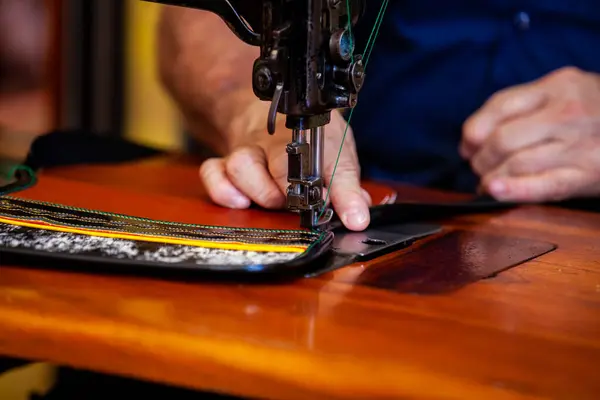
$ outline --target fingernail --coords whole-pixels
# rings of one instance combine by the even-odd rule
[[[490,129],[491,125],[491,121],[489,117],[485,116],[481,116],[475,125],[475,131],[477,139],[483,139],[487,134]]]
[[[489,188],[490,192],[495,195],[502,195],[506,193],[507,189],[506,184],[503,182],[499,180],[495,180],[490,183]]]
[[[342,219],[345,225],[349,227],[362,227],[367,221],[367,215],[359,210],[354,210],[343,214]]]
[[[470,136],[470,142],[468,143],[469,147],[476,147],[481,145],[490,134],[492,129],[492,121],[488,118],[484,117],[480,117],[478,121],[475,123]]]
[[[231,206],[234,208],[246,208],[250,205],[248,199],[243,196],[239,195],[235,195],[231,196]]]

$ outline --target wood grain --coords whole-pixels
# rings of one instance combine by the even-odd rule
[[[277,399],[364,398],[521,398],[600,399],[598,368],[600,357],[600,215],[547,207],[530,206],[492,214],[463,216],[444,221],[445,232],[468,232],[467,240],[448,246],[442,262],[460,263],[473,256],[473,243],[491,237],[506,237],[508,243],[531,240],[554,243],[558,249],[489,279],[472,283],[450,293],[417,296],[389,285],[376,285],[379,268],[392,265],[401,271],[405,260],[436,260],[429,250],[441,237],[368,263],[350,266],[320,277],[278,285],[235,284],[167,281],[156,278],[91,274],[2,266],[0,273],[0,353],[201,389],[222,391],[233,394]],[[197,166],[180,161],[166,166],[161,160],[110,167],[80,167],[45,172],[38,186],[22,194],[27,197],[175,221],[244,226],[297,228],[297,218],[288,214],[254,210],[224,210],[209,203],[197,181]],[[446,194],[399,186],[399,199],[444,199]],[[489,260],[511,256],[511,245],[486,241],[483,255]]]

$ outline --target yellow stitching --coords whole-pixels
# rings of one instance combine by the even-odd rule
[[[78,229],[48,225],[44,225],[18,220],[14,221],[0,217],[0,222],[7,224],[60,232],[82,234],[82,235],[131,240],[138,241],[145,241],[170,244],[182,245],[230,250],[237,250],[263,252],[274,252],[301,253],[307,250],[305,247],[299,247],[259,244],[240,243],[236,242],[228,243],[197,240],[181,239],[162,237],[156,237],[139,234],[109,233],[92,230]]]
[[[110,219],[106,220],[84,217],[74,217],[68,214],[60,213],[51,213],[44,210],[36,210],[24,208],[18,205],[4,204],[1,203],[5,210],[17,210],[25,213],[29,216],[36,217],[43,216],[50,217],[56,224],[60,224],[59,219],[103,224],[105,229],[111,230],[129,226],[160,232],[169,233],[179,233],[185,235],[220,236],[239,236],[234,232],[225,232],[221,231],[209,232],[203,231],[199,229],[195,231],[186,230],[181,227],[173,228],[169,226],[159,227],[146,224],[127,223]],[[273,235],[269,236],[261,235],[254,235],[250,232],[249,238],[256,239],[267,239],[276,240],[297,241],[310,240],[310,238],[294,235]],[[10,216],[11,218],[24,219],[22,216]],[[81,228],[97,229],[99,228],[89,226]],[[231,230],[236,230],[236,228],[231,228]]]

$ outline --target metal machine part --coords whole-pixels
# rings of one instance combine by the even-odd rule
[[[286,127],[292,131],[291,140],[287,147],[288,161],[288,177],[287,206],[289,210],[299,213],[301,226],[310,229],[325,229],[334,212],[325,209],[323,169],[324,139],[324,127],[330,122],[332,110],[352,108],[357,104],[357,97],[365,78],[362,56],[354,54],[354,41],[352,30],[364,12],[367,0],[143,0],[151,2],[200,9],[218,14],[241,41],[261,48],[259,59],[255,60],[252,73],[254,94],[261,100],[271,102],[267,127],[268,134],[275,134],[277,113],[286,115]]]

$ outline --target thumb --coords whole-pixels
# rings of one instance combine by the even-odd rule
[[[350,157],[343,152],[335,169],[335,155],[332,151],[332,161],[324,174],[325,186],[325,200],[332,205],[346,227],[351,230],[358,231],[366,229],[370,221],[369,208],[371,200],[368,194],[360,187],[360,168],[355,157]],[[269,167],[271,174],[284,194],[289,184],[287,180],[287,156],[285,152],[273,154],[270,158]]]
[[[271,175],[279,188],[283,194],[287,194],[287,189],[289,185],[288,178],[288,157],[285,151],[285,143],[277,143],[277,144],[267,147],[266,150],[268,162],[268,168]]]
[[[348,129],[340,157],[336,167],[337,156],[340,148],[340,140],[344,135],[346,124],[341,116],[334,114],[331,125],[327,127],[325,141],[325,166],[324,176],[326,201],[331,203],[344,224],[348,229],[358,231],[366,229],[370,222],[369,208],[371,201],[370,196],[360,187],[360,169],[353,139],[352,129]],[[271,140],[263,145],[268,158],[268,167],[271,175],[283,193],[287,193],[288,157],[284,146],[290,141],[280,135],[278,140]]]
[[[360,175],[360,167],[352,129],[339,112],[332,115],[332,127],[327,136],[325,155],[326,159],[326,170],[324,178],[328,191],[328,198],[331,202],[334,209],[347,229],[355,231],[361,231],[367,228],[370,223],[370,214],[369,209],[371,202],[370,196],[361,188]]]
[[[357,159],[353,159],[341,160],[334,172],[333,168],[325,178],[328,185],[330,199],[337,214],[339,215],[342,222],[349,230],[357,231],[361,231],[367,228],[370,222],[369,204],[369,200],[360,186],[360,170]]]

